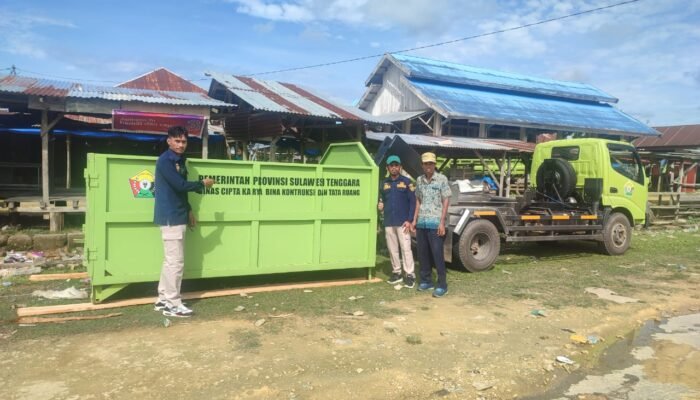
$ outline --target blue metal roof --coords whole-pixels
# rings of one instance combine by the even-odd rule
[[[617,103],[618,99],[588,84],[555,80],[479,68],[453,63],[399,54],[393,54],[385,57],[392,57],[399,68],[403,70],[408,78],[418,79],[488,88],[501,89],[518,92],[573,99]]]
[[[535,127],[539,128],[620,135],[659,135],[657,131],[608,104],[591,101],[577,101],[532,94],[449,84],[444,84],[416,79],[406,79],[406,82],[423,101],[441,114],[449,118],[466,119],[477,122]]]

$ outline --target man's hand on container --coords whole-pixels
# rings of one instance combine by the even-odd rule
[[[202,180],[203,185],[207,188],[209,188],[213,186],[214,184],[214,180],[210,178],[206,178]]]

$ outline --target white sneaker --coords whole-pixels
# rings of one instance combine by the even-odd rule
[[[163,311],[163,316],[174,317],[180,317],[184,318],[189,317],[193,315],[193,311],[185,306],[181,304],[180,306],[170,307],[166,307]]]

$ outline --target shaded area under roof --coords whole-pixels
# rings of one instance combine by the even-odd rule
[[[97,99],[127,102],[138,102],[156,104],[192,106],[221,107],[231,106],[223,102],[211,98],[205,93],[166,91],[112,87],[78,83],[76,82],[59,81],[19,76],[6,76],[0,79],[0,93],[15,94],[31,96],[42,96],[69,99]]]
[[[414,79],[406,79],[407,84],[412,87],[418,96],[430,106],[448,118],[465,119],[475,122],[522,126],[536,128],[603,134],[626,135],[658,135],[657,131],[607,104],[592,102],[576,101],[490,89],[436,83]]]
[[[618,99],[588,84],[575,82],[562,81],[478,68],[460,64],[400,54],[390,54],[385,56],[365,84],[381,83],[381,72],[387,68],[386,64],[392,62],[403,71],[406,77],[411,78],[478,87],[507,90],[517,92],[580,100],[616,103]]]
[[[162,67],[117,85],[117,87],[125,88],[142,89],[164,91],[191,92],[203,94],[207,95],[207,91],[163,67]]]
[[[280,113],[301,115],[348,121],[361,121],[382,124],[386,124],[385,120],[372,115],[355,107],[343,105],[332,101],[315,94],[310,91],[295,84],[262,80],[248,77],[217,73],[208,73],[213,79],[209,94],[214,96],[213,91],[217,83],[223,86],[229,91],[256,110]]]
[[[658,131],[663,135],[659,137],[646,137],[636,139],[633,143],[637,148],[644,149],[658,148],[693,147],[700,147],[700,123],[693,125],[682,125],[674,126],[654,127]]]
[[[431,110],[425,109],[427,110],[412,111],[408,111],[388,113],[376,116],[376,118],[382,119],[388,123],[399,122],[405,121],[420,116],[429,112]]]
[[[366,135],[368,140],[383,142],[385,138],[390,137],[399,136],[402,140],[412,147],[417,147],[426,150],[435,149],[439,149],[443,152],[453,153],[456,151],[477,151],[485,153],[500,153],[507,152],[530,153],[534,152],[535,144],[517,140],[495,139],[473,138],[450,136],[431,136],[415,134],[400,134],[377,132],[367,132]]]

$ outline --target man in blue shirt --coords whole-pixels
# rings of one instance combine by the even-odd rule
[[[155,174],[155,196],[154,223],[160,226],[164,249],[164,259],[158,289],[158,300],[154,307],[156,311],[162,311],[164,316],[179,317],[189,317],[194,313],[182,303],[180,291],[184,269],[184,241],[187,225],[192,229],[196,226],[196,221],[188,200],[188,192],[196,192],[201,194],[204,188],[213,186],[214,182],[211,178],[196,182],[187,181],[187,170],[184,153],[186,149],[188,133],[183,126],[173,126],[168,131],[167,143],[169,148],[157,159]]]
[[[410,229],[415,207],[415,187],[407,177],[401,175],[401,162],[399,156],[394,155],[387,157],[387,169],[390,175],[383,182],[380,190],[381,196],[377,208],[384,213],[385,236],[392,266],[392,274],[387,283],[396,284],[403,280],[405,287],[414,288],[415,282],[414,261],[411,248],[411,242]],[[399,248],[403,257],[403,269],[406,275],[402,278],[402,272]]]

